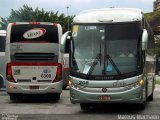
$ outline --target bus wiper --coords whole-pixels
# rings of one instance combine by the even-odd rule
[[[113,66],[118,74],[118,76],[119,74],[122,79],[124,78],[124,77],[117,66],[114,62],[110,56],[111,55],[106,54],[105,58],[107,58]]]
[[[102,50],[101,49],[101,42],[100,45],[100,52],[99,52],[91,65],[91,66],[87,74],[88,78],[90,74],[91,75],[94,69],[98,62],[99,60],[100,62],[100,66],[101,64],[101,56],[102,58],[101,54]]]
[[[101,54],[99,52],[96,57],[91,65],[91,66],[87,74],[89,78],[89,74],[90,76],[93,71],[99,60],[101,61],[100,58],[101,58]]]

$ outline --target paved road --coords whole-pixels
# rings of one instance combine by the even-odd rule
[[[0,120],[52,120],[63,120],[61,119],[70,120],[117,120],[117,119],[121,120],[132,119],[136,119],[140,118],[143,120],[147,119],[149,120],[154,117],[155,118],[159,120],[160,118],[160,85],[156,85],[156,88],[154,94],[154,100],[151,102],[147,102],[147,104],[146,109],[142,111],[137,109],[136,109],[135,105],[127,105],[117,104],[111,105],[101,106],[89,111],[81,111],[79,104],[71,104],[69,98],[69,90],[65,90],[62,92],[61,99],[60,101],[49,101],[45,99],[42,99],[40,96],[32,98],[28,97],[25,98],[24,101],[17,101],[13,102],[9,100],[9,96],[3,91],[0,92]]]

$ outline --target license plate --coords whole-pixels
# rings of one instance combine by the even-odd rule
[[[99,100],[108,101],[106,100],[111,100],[111,97],[106,95],[101,95],[103,96],[99,96]]]
[[[30,89],[39,89],[39,86],[29,86]]]

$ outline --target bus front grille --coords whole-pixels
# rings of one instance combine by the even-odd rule
[[[53,53],[15,53],[14,56],[15,60],[23,60],[21,61],[25,60],[29,61],[29,60],[33,61],[34,60],[43,61],[47,60],[51,60],[55,59],[56,55]]]

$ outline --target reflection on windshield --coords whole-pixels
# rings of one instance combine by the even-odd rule
[[[137,68],[139,63],[137,63],[138,54],[139,43],[138,45],[140,33],[139,23],[126,23],[124,24],[102,25],[75,25],[73,26],[72,35],[73,38],[72,43],[73,48],[71,58],[72,59],[71,64],[71,70],[78,73],[94,75],[118,75],[122,76],[122,74],[125,74],[131,72],[137,71]],[[100,58],[96,56],[100,54]],[[110,57],[106,57],[106,55],[108,56]]]

